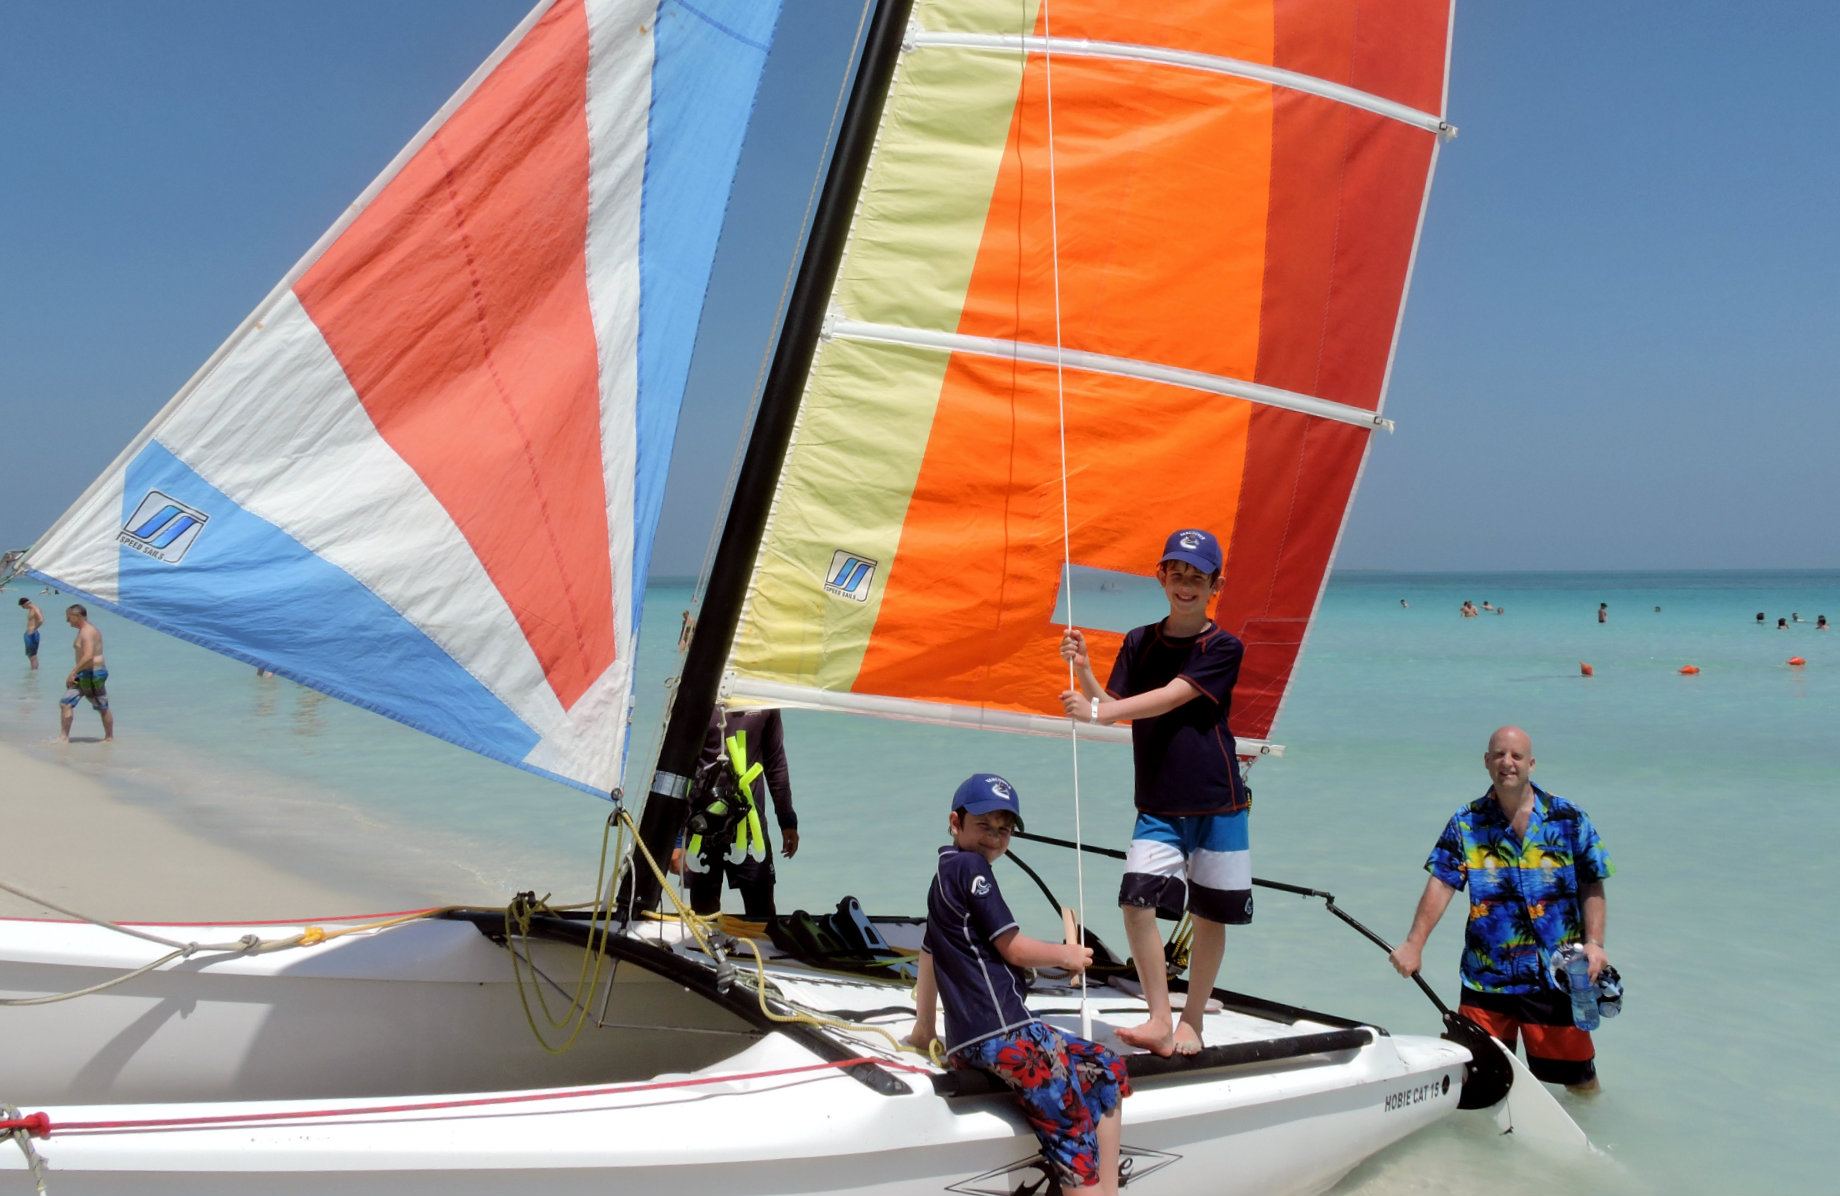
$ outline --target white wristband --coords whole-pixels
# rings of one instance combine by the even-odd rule
[[[1098,697],[1092,697],[1090,705],[1090,716],[1089,721],[1096,724],[1099,720],[1099,708],[1101,699]]]

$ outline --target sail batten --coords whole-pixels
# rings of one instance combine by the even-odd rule
[[[1365,428],[1393,429],[1393,423],[1368,410],[1241,380],[1163,365],[1156,362],[1127,359],[1039,344],[842,320],[828,326],[829,335],[844,339],[928,348],[945,352],[1060,366],[1070,370],[1144,380],[1247,401]]]
[[[1041,6],[918,0],[836,285],[727,666],[731,693],[1014,730],[1060,723],[1057,601],[1062,568],[1148,576],[1170,528],[1207,526],[1229,547],[1215,619],[1247,644],[1232,724],[1243,741],[1266,741],[1319,597],[1357,473],[1384,405],[1384,389],[1432,161],[1443,137],[1449,0],[1183,0],[1136,10],[1092,0],[1054,0],[1049,40]],[[1103,674],[1120,637],[1097,629],[1088,633]],[[1163,615],[1160,601],[1134,614],[1138,623]]]
[[[1262,64],[1208,54],[1133,43],[1092,41],[1086,39],[928,31],[916,33],[910,40],[917,47],[938,47],[1063,56],[1069,58],[1103,58],[1154,63],[1266,82],[1296,92],[1318,96],[1432,131],[1447,134],[1452,130],[1440,116],[1325,79]]]

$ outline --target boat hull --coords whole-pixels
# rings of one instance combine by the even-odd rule
[[[604,1027],[587,1030],[579,1051],[553,1058],[530,1043],[504,948],[466,921],[422,921],[302,951],[168,968],[99,995],[49,1007],[3,1011],[10,1063],[0,1101],[48,1114],[54,1132],[36,1143],[55,1193],[339,1192],[446,1195],[537,1187],[551,1193],[622,1191],[612,1185],[665,1184],[673,1193],[1026,1192],[1041,1176],[1033,1138],[1004,1094],[945,1095],[951,1078],[891,1057],[868,1084],[843,1064],[878,1052],[875,1036],[821,1035],[805,1025],[769,1030],[695,987],[695,971],[669,972],[688,951],[661,951],[660,971],[621,962]],[[1135,1192],[1320,1192],[1368,1156],[1457,1108],[1468,1053],[1445,1041],[1341,1030],[1338,1049],[1135,1078],[1123,1133]],[[156,948],[76,925],[0,922],[0,990],[11,996],[62,989]],[[786,972],[775,983],[806,1004],[886,1009],[899,987],[832,975]],[[567,944],[533,944],[539,967],[566,976]],[[178,937],[218,940],[249,928],[197,927]],[[1074,1023],[1065,1001],[1045,1001],[1049,1021]],[[24,1154],[6,1146],[0,1169],[22,1170]],[[27,1189],[24,1175],[0,1179],[0,1192]],[[1100,1005],[1116,1014],[1129,999],[1107,993]]]

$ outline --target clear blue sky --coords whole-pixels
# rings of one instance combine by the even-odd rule
[[[1831,3],[1514,3],[1468,0],[1458,13],[1449,112],[1463,134],[1441,157],[1387,405],[1400,430],[1376,441],[1338,561],[1342,567],[1419,569],[1840,567],[1831,498],[1840,444],[1830,398],[1840,366],[1835,294],[1840,268],[1840,89],[1831,62],[1840,16]],[[0,547],[30,542],[104,467],[520,17],[524,0],[112,3],[0,6],[0,182],[6,201],[0,228]],[[791,0],[763,101],[765,131],[744,158],[742,198],[719,263],[709,337],[696,371],[655,572],[688,573],[696,567],[785,269],[857,9],[856,0]]]

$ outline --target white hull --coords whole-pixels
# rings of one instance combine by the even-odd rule
[[[835,1067],[838,1058],[890,1054],[877,1036],[762,1029],[738,1004],[690,990],[696,969],[666,978],[628,959],[617,967],[603,1027],[589,1027],[576,1051],[553,1058],[530,1041],[505,951],[468,922],[431,920],[278,954],[174,964],[105,993],[49,1006],[0,1009],[0,1102],[48,1114],[55,1132],[37,1142],[53,1196],[108,1192],[435,1193],[610,1192],[645,1183],[677,1194],[1012,1191],[1038,1178],[1033,1169],[972,1181],[1032,1159],[1036,1144],[1005,1096],[940,1096],[912,1054],[878,1074],[882,1092]],[[1306,1021],[1291,1025],[1230,1010],[1208,1016],[1209,1044],[1247,1043],[1241,1054],[1279,1053],[1302,1035],[1338,1035],[1336,1050],[1137,1078],[1123,1132],[1144,1193],[1274,1193],[1322,1191],[1366,1157],[1455,1109],[1469,1053],[1450,1043]],[[157,957],[164,950],[88,926],[0,920],[0,995],[67,992]],[[909,1002],[903,987],[774,964],[773,979],[788,998],[814,1008],[876,1010]],[[1135,999],[1099,987],[1097,1037],[1142,1015]],[[550,975],[573,980],[580,951],[567,943],[531,943],[531,954]],[[0,1194],[31,1191],[21,1151],[0,1142]],[[1049,990],[1037,1002],[1050,1021],[1077,1027],[1070,996]],[[249,927],[187,927],[164,935],[203,942],[237,938]],[[901,1035],[911,1021],[885,1012],[875,1020]],[[678,948],[684,966],[701,958]]]

